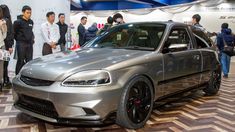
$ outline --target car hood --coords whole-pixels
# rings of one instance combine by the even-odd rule
[[[60,52],[60,53],[50,55],[41,57],[34,60],[26,64],[22,69],[20,74],[29,77],[46,80],[59,81],[59,79],[68,74],[72,74],[79,71],[95,69],[104,69],[107,67],[118,64],[118,63],[150,53],[150,51],[129,50],[123,49],[119,49],[97,48],[83,48],[85,49],[80,49],[77,51]]]

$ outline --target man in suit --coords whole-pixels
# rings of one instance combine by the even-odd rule
[[[85,34],[86,30],[84,26],[85,24],[86,26],[87,21],[87,17],[83,16],[81,19],[81,23],[79,25],[77,29],[79,36],[79,42],[80,46],[83,46],[85,43]]]

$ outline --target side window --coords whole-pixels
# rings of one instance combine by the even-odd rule
[[[213,41],[207,36],[208,35],[203,32],[204,31],[198,30],[192,30],[196,39],[196,40],[198,43],[199,48],[204,48],[213,46]]]
[[[184,28],[174,28],[176,29],[172,29],[164,46],[164,49],[168,49],[170,53],[171,52],[175,52],[184,51],[190,49],[191,41],[188,33],[186,29]]]
[[[196,35],[194,35],[197,43],[197,47],[198,49],[203,48],[208,48],[209,46],[205,40]]]
[[[200,38],[204,38],[202,39],[205,40],[206,44],[210,47],[211,47],[213,42],[210,38],[209,36],[208,38],[208,34],[207,36],[203,31],[203,36]]]

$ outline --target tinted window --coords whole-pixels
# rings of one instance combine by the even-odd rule
[[[194,34],[197,44],[197,48],[208,48],[209,46],[206,41],[202,38]]]
[[[184,28],[174,28],[176,29],[172,29],[168,38],[164,46],[164,48],[168,48],[172,52],[182,51],[190,49],[190,45],[191,43],[189,35],[186,29]]]
[[[192,28],[193,33],[202,39],[211,47],[213,42],[203,31]]]
[[[87,44],[86,47],[101,48],[121,48],[134,49],[153,50],[158,47],[164,33],[165,29],[165,25],[159,24],[127,24],[125,25],[117,26],[113,28],[108,32],[98,37],[93,41]]]

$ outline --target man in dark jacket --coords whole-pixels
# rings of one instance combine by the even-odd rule
[[[24,6],[22,9],[22,17],[14,22],[14,37],[16,41],[16,48],[18,57],[17,59],[16,70],[16,74],[18,74],[21,69],[28,61],[32,60],[33,56],[33,45],[34,41],[33,24],[34,24],[32,20],[30,19],[31,17],[31,8],[28,6]]]
[[[10,55],[13,51],[13,48],[12,47],[14,43],[14,40],[13,29],[11,17],[9,9],[7,5],[1,5],[0,7],[2,8],[3,12],[3,16],[6,22],[7,26],[7,36],[5,40],[4,41],[5,45],[5,49],[9,51]],[[10,83],[8,75],[8,67],[9,61],[4,61],[4,85],[6,86],[10,86]]]
[[[212,33],[207,31],[200,23],[201,17],[199,14],[196,14],[192,16],[192,23],[194,30],[200,30],[207,34],[209,38],[210,37],[216,36],[216,33]]]
[[[82,46],[85,44],[85,36],[86,30],[84,26],[85,24],[86,26],[87,21],[87,17],[83,16],[81,19],[81,23],[79,25],[77,29],[79,36],[79,45]]]
[[[59,18],[59,22],[56,24],[59,26],[60,34],[60,38],[58,42],[58,46],[59,44],[61,48],[61,51],[65,51],[66,37],[65,36],[67,32],[68,28],[68,26],[65,22],[65,14],[61,13],[60,13],[58,17]]]
[[[234,46],[234,39],[235,41],[233,34],[232,36],[232,31],[229,27],[228,23],[223,23],[221,27],[222,29],[221,28],[221,33],[217,35],[217,46],[220,52],[220,55],[222,67],[224,78],[228,78],[228,75],[230,67],[230,63],[231,57],[225,53],[224,54],[223,50],[226,45],[229,46]]]
[[[95,22],[93,25],[92,23],[92,26],[88,28],[88,29],[85,34],[85,42],[87,42],[96,37],[96,35],[98,30],[97,25]]]
[[[199,29],[204,32],[206,32],[205,28],[202,28],[204,27],[200,24],[201,16],[198,14],[196,14],[192,16],[192,24],[194,28]]]

